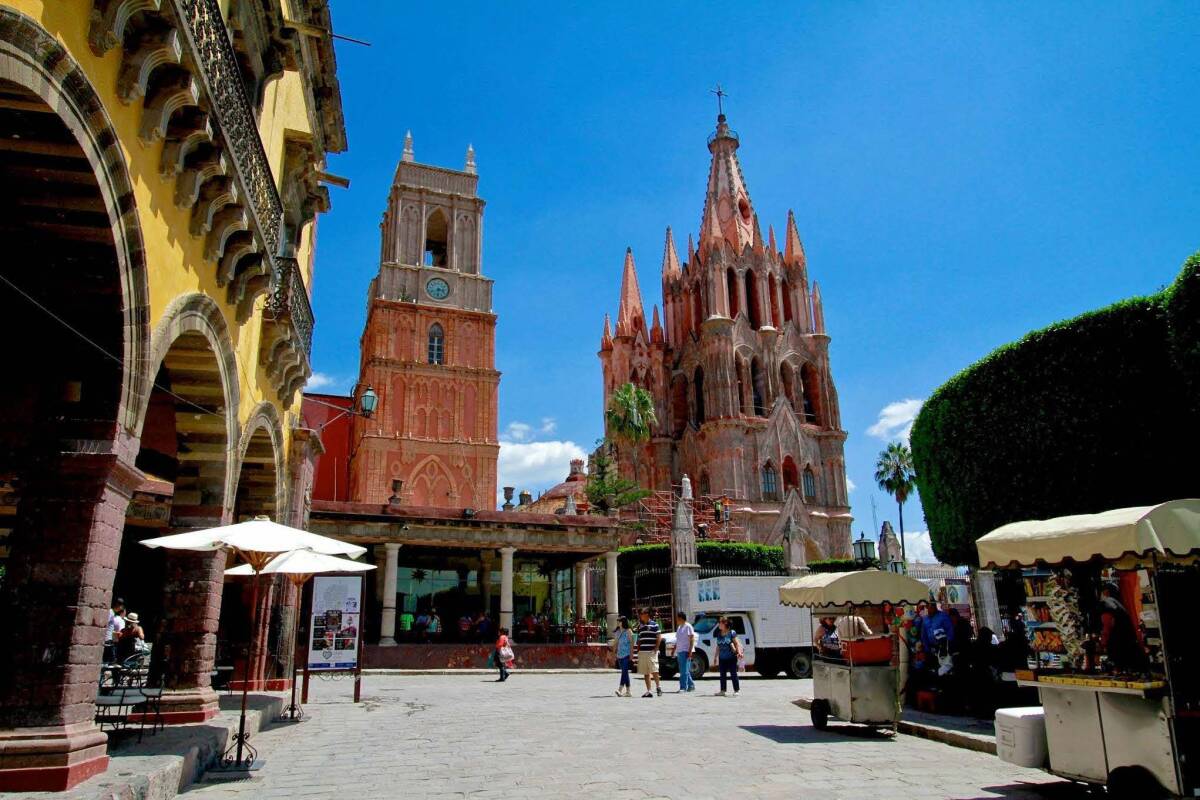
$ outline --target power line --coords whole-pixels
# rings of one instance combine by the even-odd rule
[[[0,280],[36,307],[105,356],[117,364],[119,368],[124,369],[124,360],[111,353],[101,345],[76,328],[71,324],[13,282],[6,276],[0,273]],[[152,381],[152,386],[181,402],[193,407],[203,413],[224,419],[225,417],[173,392],[160,384]]]

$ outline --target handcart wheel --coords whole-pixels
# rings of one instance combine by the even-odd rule
[[[824,700],[814,700],[810,709],[810,713],[814,727],[819,730],[824,730],[827,728],[830,709],[828,702]]]

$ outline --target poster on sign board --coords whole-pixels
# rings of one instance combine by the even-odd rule
[[[359,639],[361,624],[362,577],[315,576],[313,584],[308,670],[356,670],[358,666]]]

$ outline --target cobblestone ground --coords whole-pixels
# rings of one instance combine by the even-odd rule
[[[307,723],[264,731],[253,739],[267,763],[255,780],[233,784],[200,784],[188,791],[188,799],[328,797],[369,798],[603,798],[820,798],[824,800],[864,798],[1079,798],[1083,792],[1042,772],[1012,767],[994,757],[903,735],[895,738],[846,727],[816,732],[807,712],[791,704],[800,686],[795,681],[747,679],[740,697],[715,697],[716,680],[703,680],[693,694],[679,695],[671,685],[660,699],[615,698],[616,675],[516,674],[504,685],[485,675],[364,677],[363,703],[353,705],[351,683],[314,681]]]

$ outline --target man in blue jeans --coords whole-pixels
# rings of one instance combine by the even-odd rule
[[[695,690],[694,681],[691,674],[690,667],[691,658],[694,651],[696,638],[693,626],[688,622],[685,614],[678,612],[675,616],[676,625],[675,652],[678,665],[680,688],[680,692],[691,692]]]

